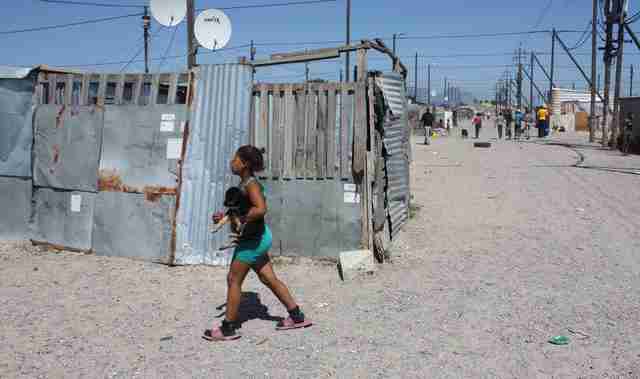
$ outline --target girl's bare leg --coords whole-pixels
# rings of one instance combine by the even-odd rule
[[[250,266],[238,261],[233,261],[230,268],[227,278],[228,289],[227,294],[226,316],[225,320],[233,322],[237,321],[242,292],[242,285],[245,278],[250,269]]]
[[[270,289],[279,300],[286,308],[289,312],[298,306],[297,305],[286,285],[277,278],[270,261],[256,271],[257,274],[261,282]]]

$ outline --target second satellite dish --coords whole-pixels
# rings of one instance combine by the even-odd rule
[[[195,36],[200,45],[208,49],[213,50],[224,48],[228,43],[230,41],[232,29],[230,20],[226,14],[219,10],[213,9],[208,9],[199,14],[195,22]]]
[[[153,16],[157,22],[164,26],[171,27],[175,26],[181,22],[185,18],[187,11],[187,7],[186,0],[150,0],[150,6]]]

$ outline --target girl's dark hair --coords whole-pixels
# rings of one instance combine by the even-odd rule
[[[237,154],[240,159],[247,165],[252,172],[260,172],[264,170],[264,160],[263,155],[265,152],[264,148],[259,149],[254,146],[250,145],[244,145],[238,149]]]

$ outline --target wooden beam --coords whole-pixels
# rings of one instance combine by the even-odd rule
[[[327,91],[324,85],[320,87],[318,94],[318,111],[317,134],[316,142],[317,148],[316,162],[317,176],[323,178],[327,176],[326,140],[327,126]]]
[[[354,127],[353,134],[353,155],[352,168],[354,181],[358,184],[362,183],[365,174],[364,167],[366,163],[367,139],[367,128],[366,87],[367,87],[366,82],[360,81],[356,84],[355,102],[356,102]]]
[[[326,175],[329,177],[337,177],[336,162],[337,156],[336,131],[337,127],[336,118],[337,114],[336,93],[336,84],[331,84],[327,86],[328,93],[327,102],[326,144],[327,144],[327,165],[326,163],[327,170]]]
[[[283,176],[285,178],[290,178],[294,177],[295,167],[294,163],[295,159],[296,131],[296,104],[292,85],[285,85],[284,103],[286,111],[284,126],[284,138]]]
[[[174,73],[173,72],[170,76],[170,81],[168,97],[167,104],[172,105],[176,104],[177,91],[178,83],[180,74]]]

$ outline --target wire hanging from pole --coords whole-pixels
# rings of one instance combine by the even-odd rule
[[[144,44],[129,61],[122,67],[120,71],[121,73],[125,71],[136,59],[144,50]],[[150,36],[149,41],[152,41],[158,34],[158,33],[164,29],[164,26],[161,25],[159,29],[153,34]]]
[[[163,66],[166,61],[166,57],[168,56],[169,51],[171,48],[174,42],[178,27],[174,27],[171,36],[169,43],[166,48],[158,67],[158,73],[162,68]]]

